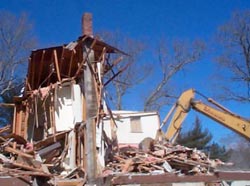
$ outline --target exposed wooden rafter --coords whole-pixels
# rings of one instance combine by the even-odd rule
[[[62,81],[60,71],[58,62],[58,58],[56,50],[53,50],[54,60],[54,62],[56,70],[57,77],[60,82]]]
[[[72,69],[73,60],[76,53],[75,49],[74,48],[71,52],[70,60],[69,65],[68,72],[67,76],[68,74],[68,77],[70,77]]]
[[[43,50],[42,53],[41,59],[39,63],[39,71],[37,83],[40,84],[42,73],[43,72],[44,60],[45,50]]]

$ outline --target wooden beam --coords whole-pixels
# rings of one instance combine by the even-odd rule
[[[18,167],[28,170],[32,171],[41,172],[45,174],[47,173],[43,172],[43,170],[32,167],[27,165],[15,162],[11,162],[11,164],[17,167]]]
[[[35,83],[34,80],[35,72],[34,74],[35,68],[34,62],[33,64],[30,57],[29,59],[30,69],[28,76],[29,74],[30,78],[28,79],[31,79],[31,89],[34,89],[35,84],[34,86]],[[34,56],[33,57],[34,59]]]
[[[74,56],[76,53],[75,49],[73,49],[71,53],[70,62],[69,64],[68,75],[70,78],[71,73],[73,60]]]
[[[0,107],[11,107],[11,108],[15,107],[15,104],[13,103],[0,103]]]
[[[56,133],[56,127],[55,112],[55,101],[57,98],[58,85],[56,84],[55,88],[54,89],[54,95],[50,96],[50,102],[51,100],[49,107],[51,126],[52,132],[54,136]],[[54,141],[55,143],[55,139],[54,137]]]
[[[61,79],[59,66],[58,62],[58,58],[56,50],[53,50],[54,60],[56,71],[58,80],[61,82],[62,80]]]
[[[106,47],[103,47],[102,53],[101,54],[98,60],[98,62],[103,61],[104,61],[104,56],[106,53]]]
[[[63,45],[61,56],[60,59],[59,69],[62,69],[62,65],[64,52],[65,49]]]
[[[2,167],[2,172],[8,172],[8,174],[12,174],[12,177],[27,176],[39,176],[48,177],[52,177],[55,175],[40,172],[34,171],[21,170],[17,169]]]
[[[39,65],[38,69],[39,67],[38,80],[39,86],[41,86],[40,82],[43,69],[43,64],[44,66],[43,62],[44,64],[43,60],[44,61],[45,50],[42,51],[42,55]]]
[[[12,133],[16,134],[16,130],[17,120],[17,106],[15,106],[14,109],[13,118],[12,123],[13,121],[12,128]]]
[[[28,158],[34,158],[34,156],[21,151],[7,146],[3,148],[5,149],[4,150],[7,152],[15,154]]]
[[[52,51],[51,53],[51,57],[49,65],[50,66],[49,69],[50,69],[50,73],[46,79],[45,79],[43,83],[47,82],[46,84],[48,87],[51,83],[51,76],[53,75],[55,68],[55,63],[53,62],[54,58],[54,55]]]

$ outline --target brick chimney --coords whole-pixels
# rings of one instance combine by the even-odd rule
[[[92,23],[92,14],[90,13],[84,13],[82,17],[82,34],[84,35],[93,36]]]

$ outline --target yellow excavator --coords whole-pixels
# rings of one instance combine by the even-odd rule
[[[183,122],[188,113],[191,109],[195,110],[203,114],[219,123],[228,128],[234,131],[249,140],[250,138],[250,121],[244,118],[233,113],[212,99],[206,97],[201,94],[206,100],[212,104],[206,104],[200,101],[194,99],[195,93],[199,93],[193,89],[189,89],[181,94],[181,95],[176,103],[171,109],[164,119],[161,125],[160,129],[164,128],[163,127],[171,117],[171,120],[168,126],[168,128],[165,134],[165,138],[171,142],[174,143],[180,131]]]

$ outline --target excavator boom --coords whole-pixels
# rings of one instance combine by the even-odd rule
[[[179,98],[175,105],[175,109],[171,111],[175,113],[173,113],[168,114],[168,117],[164,119],[162,126],[165,124],[171,115],[172,114],[172,118],[169,126],[168,127],[166,134],[166,138],[171,141],[175,141],[175,140],[179,133],[181,128],[181,126],[191,108],[191,101],[194,97],[195,94],[193,89],[190,89],[190,90],[183,92],[183,93]]]
[[[182,124],[188,113],[192,109],[203,114],[213,120],[234,131],[249,140],[250,138],[250,121],[247,120],[231,112],[230,111],[214,101],[208,97],[208,101],[214,105],[215,107],[202,103],[204,102],[194,100],[195,93],[195,89],[190,89],[184,92],[183,92],[174,106],[163,121],[161,126],[162,128],[171,116],[173,116],[168,126],[168,128],[165,134],[167,139],[174,142],[180,131]]]
[[[195,102],[193,102],[192,105],[193,109],[203,114],[221,124],[237,133],[242,136],[248,139],[250,139],[250,122],[247,120],[241,117],[231,113],[232,112],[227,112],[216,109],[199,101]]]

